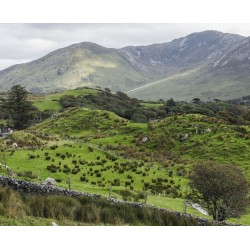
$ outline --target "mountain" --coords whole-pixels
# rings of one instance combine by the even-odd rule
[[[85,86],[95,86],[108,87],[115,90],[121,89],[122,90],[132,88],[146,82],[147,78],[138,72],[118,54],[116,50],[103,47],[93,43],[83,42],[84,43],[75,44],[68,47],[57,50],[37,60],[27,63],[13,66],[2,71],[0,71],[0,82],[1,90],[8,90],[12,85],[20,84],[24,86],[29,90],[33,92],[51,92]]]
[[[16,65],[4,70],[0,71],[0,90],[4,91],[16,84],[20,84],[33,92],[51,92],[85,86],[99,86],[103,88],[107,87],[115,91],[123,91],[133,97],[150,100],[167,99],[172,98],[182,100],[189,100],[195,97],[208,98],[230,99],[245,95],[250,93],[250,39],[242,36],[210,30],[191,34],[185,37],[179,38],[170,42],[145,46],[130,46],[119,49],[106,48],[93,43],[87,42],[72,45],[55,51],[37,60],[24,64]]]

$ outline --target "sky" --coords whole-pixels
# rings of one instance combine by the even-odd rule
[[[198,32],[206,30],[217,30],[222,32],[239,34],[245,36],[250,36],[250,25],[237,23],[233,24],[227,23],[215,24],[217,23],[191,23],[187,24],[183,23],[121,23],[79,23],[81,24],[70,23],[8,23],[10,24],[0,23],[0,70],[15,64],[27,62],[41,57],[54,50],[76,43],[86,41],[93,42],[106,47],[113,48],[119,48],[130,45],[147,45],[155,43],[162,43],[171,41],[176,38],[182,37],[194,32]]]

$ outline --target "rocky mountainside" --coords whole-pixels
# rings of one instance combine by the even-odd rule
[[[120,52],[128,62],[134,65],[139,69],[141,64],[148,65],[148,67],[158,68],[158,70],[162,70],[162,73],[166,73],[171,70],[176,70],[186,68],[193,68],[191,67],[202,65],[217,58],[225,53],[233,46],[245,39],[238,35],[226,34],[216,31],[204,31],[206,32],[194,33],[182,38],[176,39],[171,42],[162,44],[155,44],[148,46],[144,46],[126,47],[121,49]]]
[[[33,92],[49,92],[85,86],[97,86],[110,88],[114,91],[121,90],[132,96],[148,100],[173,98],[181,100],[189,100],[195,97],[228,99],[250,94],[250,39],[242,36],[214,31],[203,31],[205,32],[194,33],[167,43],[144,46],[130,46],[119,49],[106,48],[93,43],[85,42],[73,45],[55,51],[37,60],[24,64],[16,65],[4,70],[0,71],[0,91],[8,90],[12,85],[20,84]]]

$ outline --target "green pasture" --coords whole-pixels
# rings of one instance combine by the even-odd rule
[[[93,95],[97,93],[97,90],[93,89],[83,88],[84,89],[79,89],[69,90],[62,92],[55,93],[46,95],[34,95],[29,97],[30,101],[33,102],[34,106],[38,108],[40,111],[51,110],[58,112],[62,107],[59,101],[62,96],[67,95],[74,95],[72,96],[85,95],[91,94]]]

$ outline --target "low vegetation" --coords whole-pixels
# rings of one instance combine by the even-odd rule
[[[10,219],[23,220],[28,217],[25,222],[29,222],[31,218],[38,219],[38,222],[50,219],[56,220],[56,222],[62,225],[74,225],[78,223],[81,225],[128,225],[177,226],[189,225],[192,226],[198,225],[197,219],[179,217],[173,213],[166,212],[162,212],[158,209],[147,207],[140,208],[127,205],[115,204],[101,198],[96,199],[85,197],[50,196],[46,196],[36,195],[28,196],[24,194],[15,192],[10,189],[4,189],[0,188],[0,225],[9,225]],[[1,217],[3,216],[8,219],[2,220]]]
[[[45,96],[41,104],[35,96],[33,100],[37,104],[46,105],[46,101],[56,103],[58,109],[38,111],[44,116],[32,126],[22,131],[15,131],[2,140],[0,156],[0,174],[8,174],[25,180],[41,182],[48,177],[54,178],[61,187],[68,188],[69,177],[72,189],[130,201],[146,202],[156,206],[182,212],[185,198],[194,201],[189,183],[189,179],[194,165],[201,164],[208,160],[216,165],[234,165],[240,168],[246,179],[250,181],[250,163],[249,159],[250,149],[250,132],[248,114],[250,109],[245,105],[237,105],[216,100],[212,103],[204,103],[197,97],[192,103],[178,102],[172,99],[165,101],[143,103],[120,92],[113,94],[108,90],[81,89],[70,92],[54,94],[50,97]],[[230,219],[237,223],[250,224],[250,214],[246,207],[246,214],[241,218]],[[191,207],[187,207],[187,214],[202,215]],[[146,224],[138,221],[129,222],[120,218],[123,224]],[[74,217],[70,217],[66,219],[76,222]],[[13,142],[19,146],[13,148]],[[92,223],[87,220],[80,223]],[[213,212],[209,216],[204,217],[212,218]],[[152,222],[147,221],[151,226]]]

